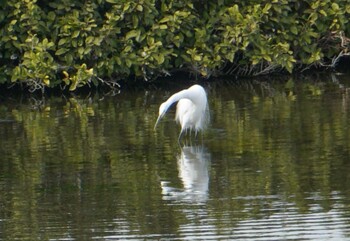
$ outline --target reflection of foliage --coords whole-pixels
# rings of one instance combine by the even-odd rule
[[[222,171],[214,174],[219,178],[224,175],[229,179],[228,186],[224,185],[213,188],[217,193],[228,192],[230,196],[278,195],[282,194],[296,202],[301,210],[308,209],[305,205],[305,193],[317,191],[326,198],[331,195],[331,190],[340,188],[346,192],[347,188],[337,181],[339,176],[346,178],[349,169],[343,170],[343,163],[349,158],[345,150],[349,150],[348,141],[349,137],[348,118],[349,106],[342,100],[350,98],[340,90],[327,93],[327,91],[335,86],[324,87],[331,84],[326,82],[306,83],[300,83],[290,80],[280,85],[274,85],[273,96],[271,89],[261,88],[261,83],[250,86],[250,92],[253,88],[257,94],[253,94],[248,102],[246,94],[244,102],[238,98],[243,95],[238,91],[230,94],[236,95],[235,100],[225,102],[225,106],[219,106],[220,102],[214,102],[215,115],[218,120],[215,125],[226,127],[226,137],[220,142],[215,138],[213,149],[226,154],[229,149],[237,157],[233,159],[222,156]],[[231,89],[227,91],[235,91]]]
[[[97,95],[88,99],[70,98],[66,99],[54,98],[30,101],[34,106],[24,103],[14,105],[10,104],[0,106],[0,115],[14,118],[14,122],[0,123],[0,133],[2,137],[0,152],[2,159],[0,163],[0,219],[5,219],[6,225],[2,233],[10,239],[32,236],[36,238],[39,232],[48,239],[62,238],[64,232],[74,237],[90,237],[92,231],[105,232],[102,222],[115,223],[111,229],[115,230],[122,224],[112,221],[123,220],[128,231],[137,230],[144,233],[156,232],[176,233],[177,228],[187,220],[177,206],[168,205],[162,201],[159,183],[159,176],[179,183],[176,162],[178,128],[169,117],[154,133],[153,128],[158,106],[149,103],[160,102],[157,92],[149,91],[143,95],[130,93],[100,100]],[[261,215],[260,208],[270,205],[270,200],[253,197],[275,196],[297,205],[301,213],[309,209],[306,197],[315,192],[322,196],[320,203],[325,210],[332,208],[332,200],[328,199],[333,190],[348,196],[348,180],[349,120],[348,92],[343,89],[338,89],[339,83],[288,80],[275,83],[267,82],[246,82],[241,85],[211,86],[209,93],[213,124],[204,137],[204,143],[211,155],[209,198],[207,204],[210,215],[220,221],[222,210],[235,211],[237,216],[232,217],[232,223],[218,223],[218,227],[226,225],[234,225],[237,220],[256,215]],[[53,222],[59,226],[43,233],[41,227]],[[239,212],[248,206],[255,207],[249,212]],[[27,231],[30,222],[31,233]]]

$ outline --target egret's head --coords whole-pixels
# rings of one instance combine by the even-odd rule
[[[161,119],[165,114],[167,110],[167,105],[165,102],[161,104],[159,108],[159,115],[155,124],[154,129],[156,129],[156,127]]]
[[[167,103],[165,102],[161,104],[159,108],[159,116],[163,117],[165,114],[168,108],[167,107]]]

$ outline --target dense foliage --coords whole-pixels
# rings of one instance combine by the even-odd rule
[[[204,77],[223,74],[254,75],[269,73],[281,69],[291,72],[296,68],[303,68],[319,64],[332,66],[339,56],[346,54],[349,47],[350,25],[350,5],[347,0],[305,0],[301,1],[289,0],[251,0],[247,1],[225,0],[213,1],[193,0],[168,0],[164,1],[146,0],[133,1],[127,0],[96,0],[82,1],[60,0],[53,1],[31,0],[5,0],[0,11],[0,83],[24,83],[32,90],[58,86],[72,90],[85,85],[104,83],[115,86],[118,79],[134,77],[147,79],[181,70],[190,71]]]

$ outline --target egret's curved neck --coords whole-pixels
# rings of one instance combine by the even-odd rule
[[[166,101],[168,105],[169,108],[173,103],[174,103],[180,100],[181,99],[185,99],[183,98],[190,99],[192,101],[193,101],[189,93],[189,91],[190,90],[186,89],[184,90],[183,90],[179,92],[174,94]]]

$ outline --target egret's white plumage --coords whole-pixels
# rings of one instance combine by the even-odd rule
[[[181,126],[181,131],[179,136],[179,140],[184,132],[184,131],[188,130],[197,132],[203,130],[207,125],[209,121],[209,111],[206,92],[202,86],[198,85],[194,85],[189,88],[181,91],[174,94],[166,101],[160,105],[159,110],[159,115],[154,127],[155,129],[160,120],[165,114],[170,107],[171,107],[173,103],[178,102],[177,107],[175,119]]]

